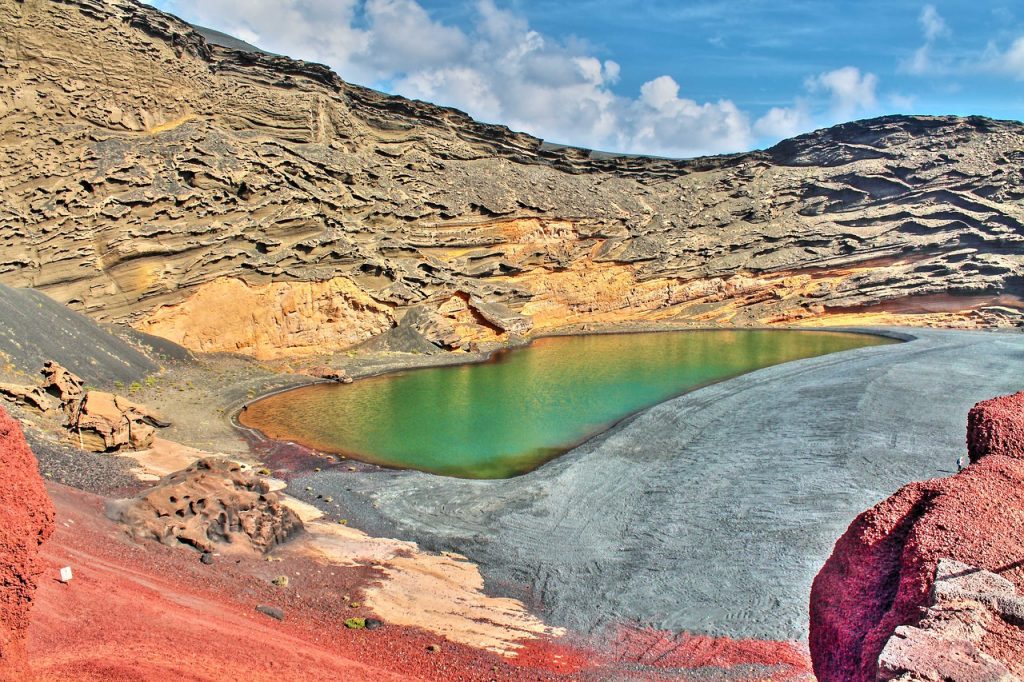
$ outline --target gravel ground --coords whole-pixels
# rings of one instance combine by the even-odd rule
[[[39,463],[39,470],[46,480],[59,483],[96,494],[113,497],[120,497],[132,495],[144,487],[130,471],[135,462],[131,459],[111,454],[89,452],[72,447],[34,429],[28,428],[25,432],[26,438]]]
[[[956,458],[963,453],[967,409],[978,400],[1024,388],[1024,334],[915,330],[910,343],[866,348],[776,366],[713,385],[653,407],[528,475],[501,481],[468,481],[406,471],[330,469],[294,479],[290,488],[345,500],[343,512],[363,529],[418,541],[429,549],[459,551],[482,565],[490,589],[540,606],[551,623],[590,633],[616,621],[640,621],[660,628],[741,637],[803,639],[810,582],[853,517],[910,481],[952,474]]]

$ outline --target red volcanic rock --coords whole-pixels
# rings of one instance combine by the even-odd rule
[[[25,654],[25,640],[37,577],[42,569],[38,559],[39,545],[49,537],[54,527],[54,508],[46,493],[35,459],[25,440],[19,424],[0,407],[0,680],[30,679]]]
[[[972,463],[989,454],[997,454],[1024,459],[1024,391],[1010,395],[980,402],[971,409],[968,415],[968,431],[967,436],[968,452]]]
[[[836,680],[869,682],[877,679],[879,655],[899,626],[919,624],[931,600],[931,590],[940,559],[950,559],[991,572],[1010,581],[1020,594],[1024,592],[1024,459],[1020,456],[1024,393],[979,404],[972,412],[972,453],[984,453],[984,457],[955,476],[910,484],[885,501],[857,517],[837,543],[832,554],[815,579],[810,600],[810,647],[815,674],[823,682]],[[999,644],[1005,637],[984,637],[986,652],[1003,663],[1016,675],[1024,675],[1024,653]]]
[[[1024,612],[1024,601],[1017,593],[1013,583],[997,575],[960,563],[942,559],[936,572],[930,605],[918,625],[898,627],[883,649],[878,662],[878,680],[885,680],[926,679],[955,680],[959,682],[983,682],[1012,679],[1012,674],[1006,665],[987,653],[986,636],[995,635],[1019,652],[1024,646],[1024,630],[1015,626]]]

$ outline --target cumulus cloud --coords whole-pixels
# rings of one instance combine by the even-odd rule
[[[805,84],[810,92],[824,91],[830,95],[832,111],[843,119],[858,113],[873,110],[877,105],[876,91],[878,80],[874,73],[861,73],[860,69],[852,66],[847,66],[808,78]]]
[[[809,130],[821,117],[812,115],[808,101],[797,100],[792,107],[775,107],[754,122],[732,100],[700,101],[685,95],[685,86],[667,74],[650,79],[633,94],[612,91],[622,72],[617,62],[598,58],[586,44],[556,40],[533,29],[524,16],[496,5],[494,0],[477,0],[474,17],[465,29],[436,20],[417,0],[164,0],[160,5],[194,22],[228,32],[270,51],[330,65],[346,80],[462,109],[481,120],[496,122],[554,141],[613,151],[671,156],[687,156],[748,150],[760,139],[788,136]],[[828,98],[828,117],[864,111],[874,106],[877,78],[850,66],[808,79],[807,88]]]
[[[807,131],[812,125],[812,120],[806,104],[799,103],[792,107],[773,107],[754,123],[754,132],[760,137],[778,139],[787,138]]]

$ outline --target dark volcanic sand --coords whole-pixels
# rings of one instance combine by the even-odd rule
[[[541,607],[549,622],[592,633],[611,623],[639,621],[661,629],[780,640],[805,638],[810,582],[853,517],[910,481],[950,474],[963,451],[965,414],[976,401],[1024,387],[1024,334],[914,330],[911,343],[861,349],[777,366],[714,385],[656,406],[530,474],[504,481],[469,481],[406,471],[330,468],[293,479],[290,490],[301,495],[304,488],[344,501],[341,513],[366,530],[418,541],[427,549],[459,551],[481,564],[490,588]]]

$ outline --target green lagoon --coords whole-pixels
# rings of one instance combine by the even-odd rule
[[[732,330],[593,335],[540,338],[525,348],[499,353],[488,362],[404,371],[357,380],[351,384],[317,384],[273,395],[253,403],[240,416],[241,423],[271,437],[389,467],[416,469],[443,475],[470,478],[505,478],[526,473],[638,411],[695,388],[747,372],[788,361],[867,346],[894,343],[890,338],[851,333],[751,330]]]

